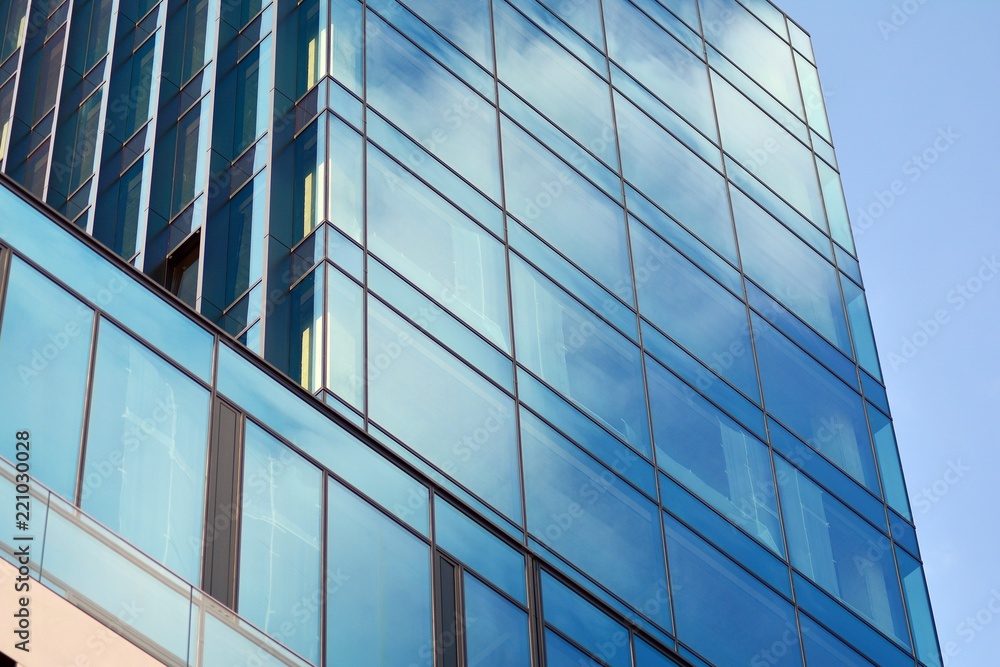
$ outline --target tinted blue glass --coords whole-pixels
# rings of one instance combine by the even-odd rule
[[[6,388],[4,400],[0,402],[0,421],[10,428],[30,429],[33,452],[30,463],[32,477],[66,499],[73,500],[80,456],[81,435],[93,325],[93,311],[19,259],[14,258],[10,270],[3,310],[3,323],[0,329],[0,382]],[[14,461],[13,448],[4,451],[4,457]]]
[[[862,398],[764,321],[752,316],[758,361],[768,411],[814,448],[877,495],[880,495],[872,445]]]
[[[648,455],[651,448],[639,349],[556,286],[515,258],[511,263],[514,303],[514,321],[519,361],[641,452]]]
[[[866,408],[870,423],[887,503],[894,509],[907,518],[911,517],[904,478],[892,422],[883,414],[866,403]]]
[[[748,315],[745,304],[641,224],[633,223],[630,228],[640,313],[756,402],[760,396],[749,328]]]
[[[653,648],[650,644],[638,637],[633,639],[636,667],[671,667],[678,664],[673,660],[667,657],[657,649]]]
[[[846,502],[856,511],[885,533],[886,530],[885,505],[858,483],[813,450],[770,417],[768,423],[771,444],[774,449],[824,487]]]
[[[499,198],[499,169],[495,111],[491,105],[460,80],[425,55],[374,15],[369,15],[367,25],[367,99],[371,105],[384,113],[430,152],[440,157],[490,196]],[[475,151],[468,150],[468,146],[477,146]]]
[[[370,417],[428,460],[516,522],[520,522],[521,505],[517,471],[517,451],[513,400],[375,299],[369,301],[369,367],[368,372]]]
[[[863,368],[876,377],[881,377],[879,362],[867,301],[864,291],[854,283],[841,275],[841,282],[843,286],[844,296],[850,326],[858,361]]]
[[[776,463],[791,563],[797,569],[904,646],[910,645],[891,542],[832,496],[780,458]]]
[[[820,179],[830,225],[830,231],[833,239],[854,253],[855,247],[844,194],[839,174],[821,160],[817,160]]]
[[[773,665],[802,665],[797,628],[792,606],[691,532],[672,519],[666,518],[667,547],[670,560],[672,589],[677,623],[678,638],[716,664],[723,665],[754,664],[755,659]]]
[[[327,582],[326,659],[331,664],[385,667],[400,665],[431,666],[433,653],[431,610],[430,550],[427,545],[333,480],[328,485],[328,525],[327,570],[332,580]]]
[[[872,667],[872,663],[862,657],[834,635],[804,614],[800,614],[799,617],[807,663],[811,667]]]
[[[567,558],[634,607],[649,613],[652,619],[669,628],[669,613],[665,606],[648,604],[663,586],[662,544],[655,506],[577,448],[525,411],[522,415],[522,437],[528,529],[542,541]],[[642,578],[634,576],[634,572],[644,572]]]
[[[853,357],[836,268],[824,260],[773,218],[751,201],[738,193],[734,193],[733,202],[742,258],[746,274],[850,357]]]
[[[371,290],[427,332],[438,339],[489,377],[509,391],[513,393],[513,363],[510,358],[492,346],[453,316],[389,270],[384,264],[372,257],[368,269],[368,285]]]
[[[628,629],[595,607],[568,587],[551,575],[543,571],[541,575],[542,603],[546,623],[558,629],[571,639],[608,664],[614,667],[631,667],[631,661]]]
[[[919,562],[897,547],[895,551],[898,561],[917,656],[927,667],[942,667],[942,659],[937,640],[923,569]]]
[[[618,64],[686,119],[711,138],[717,136],[707,67],[703,61],[665,32],[627,0],[604,0],[609,54]]]
[[[500,242],[380,151],[369,150],[367,200],[368,248],[438,302],[503,349],[509,350],[510,339],[504,252]]]
[[[762,438],[766,437],[763,411],[714,374],[652,326],[643,321],[644,347],[649,353],[691,385],[695,386],[711,400],[752,431]],[[683,391],[694,393],[696,389],[690,388]]]
[[[813,584],[797,573],[793,573],[793,580],[799,607],[816,618],[822,618],[824,623],[842,637],[851,646],[868,657],[880,667],[912,667],[915,660],[843,606],[837,603]]]
[[[624,212],[621,207],[510,121],[502,122],[504,146],[504,166],[507,206],[513,215],[615,293],[631,303],[632,295]]]
[[[862,385],[865,397],[885,413],[889,414],[888,398],[885,387],[866,372],[862,371],[861,374]]]
[[[699,22],[697,14],[697,0],[632,0],[635,5],[639,7],[657,23],[686,45],[700,57],[703,47],[701,38],[699,34]],[[665,12],[664,7],[670,10]]]
[[[652,498],[656,498],[655,472],[652,465],[620,441],[526,371],[518,368],[518,381],[519,399],[526,405],[576,443]]]
[[[773,494],[773,474],[766,446],[699,395],[687,393],[683,382],[654,362],[649,362],[648,367],[651,405],[658,465],[710,504],[777,553],[783,554],[782,542],[776,500]]]
[[[441,548],[447,551],[469,567],[523,604],[527,604],[525,577],[525,560],[523,556],[442,498],[435,497],[435,542]]]
[[[596,47],[589,43],[568,27],[568,21],[580,13],[569,7],[570,3],[543,2],[534,0],[507,0],[507,2],[518,9],[530,20],[562,46],[570,51],[602,76],[606,78],[606,61],[603,55],[603,46]],[[584,9],[587,14],[600,20],[598,0],[574,0],[577,9]],[[603,41],[599,38],[591,42],[602,46]],[[557,18],[560,12],[564,21]],[[546,11],[543,7],[548,7],[550,11]]]
[[[551,630],[545,630],[546,663],[547,667],[602,667],[597,662]]]
[[[466,657],[469,665],[484,667],[529,667],[532,663],[529,643],[527,614],[466,571],[464,578],[464,594],[463,598],[466,617],[465,635],[466,641]]]
[[[625,334],[634,342],[638,342],[638,325],[635,312],[622,301],[612,295],[592,278],[580,270],[514,219],[510,217],[508,228],[508,241],[511,247],[543,273],[550,277]]]
[[[906,549],[912,554],[919,557],[920,553],[917,542],[915,528],[911,523],[905,520],[898,514],[890,509],[889,517],[892,536],[897,543]]]
[[[540,0],[541,4],[547,7],[555,14],[578,31],[592,43],[599,46],[603,43],[603,35],[601,13],[599,0],[574,0],[570,2],[561,2],[557,0]]]
[[[723,256],[735,262],[735,242],[729,212],[725,182],[721,175],[704,162],[625,98],[615,94],[624,177],[653,201]]]
[[[792,596],[788,565],[774,555],[696,498],[678,484],[661,473],[660,478],[662,504],[669,509],[670,514],[676,517],[726,555],[747,567],[760,579],[788,597]],[[773,498],[777,495],[772,481],[770,493]]]
[[[198,581],[200,572],[209,412],[209,392],[109,322],[102,320],[99,331],[87,441],[81,507],[140,549],[189,581]]]
[[[742,67],[784,104],[799,115],[803,115],[802,105],[792,52],[788,44],[768,29],[735,0],[700,0],[705,38]]]
[[[494,2],[498,74],[502,80],[582,145],[588,148],[606,163],[614,167],[617,163],[615,139],[608,85],[561,46],[542,32],[506,3]]]
[[[334,470],[346,480],[424,534],[429,532],[427,488],[302,399],[296,396],[277,381],[223,344],[219,353],[218,391],[258,420],[307,453],[329,469]]]
[[[454,43],[488,69],[492,67],[492,46],[490,34],[489,0],[467,0],[461,3],[449,3],[438,0],[404,0],[406,4]]]
[[[326,387],[331,389],[356,409],[363,410],[364,406],[364,318],[363,311],[364,299],[362,287],[329,264],[327,268],[326,351]],[[331,234],[339,234],[331,229]]]
[[[321,611],[321,554],[323,479],[318,469],[251,422],[246,422],[239,576],[239,614],[267,633],[283,637],[283,643],[314,663],[320,659]],[[288,626],[295,628],[295,632],[286,632]]]
[[[12,192],[4,188],[0,192],[0,238],[38,263],[43,269],[81,294],[89,303],[103,309],[200,378],[207,381],[211,377],[213,336],[176,308],[157,296],[147,287],[107,261]]]

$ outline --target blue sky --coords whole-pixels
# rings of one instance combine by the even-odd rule
[[[1000,152],[998,103],[1000,99],[1000,2],[991,0],[775,0],[812,35],[860,257],[946,664],[950,667],[993,665],[1000,661],[1000,441],[997,425],[1000,403],[1000,201],[996,165]]]

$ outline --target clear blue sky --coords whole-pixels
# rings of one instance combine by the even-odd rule
[[[775,0],[812,35],[850,209],[941,640],[948,667],[1000,665],[1000,281],[1000,193],[996,165],[1000,155],[1000,34],[1000,3],[995,0]]]

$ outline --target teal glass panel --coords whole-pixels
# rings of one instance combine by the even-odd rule
[[[327,267],[327,302],[326,361],[327,365],[326,386],[352,406],[360,410],[364,409],[364,299],[362,287],[336,269]]]
[[[786,106],[799,116],[803,115],[802,105],[791,47],[769,29],[735,0],[700,0],[702,22],[705,38],[729,58],[743,68],[766,89]],[[780,18],[780,13],[772,7],[767,7],[775,14]],[[781,21],[781,31],[784,31],[784,21]],[[763,6],[768,3],[756,3]]]
[[[373,298],[369,303],[369,363],[368,372],[370,417],[422,456],[505,515],[520,523],[521,505],[517,470],[518,463],[513,400],[485,379]]]
[[[830,232],[835,241],[853,253],[856,252],[844,192],[839,174],[821,160],[816,160],[828,217],[830,224]]]
[[[480,667],[528,667],[532,664],[529,639],[527,613],[466,571],[463,577],[463,599],[465,614],[466,664]]]
[[[866,403],[866,408],[870,423],[887,503],[900,514],[908,519],[912,518],[896,439],[892,423],[890,419],[878,410]]]
[[[779,555],[784,553],[776,500],[773,493],[773,474],[767,447],[760,441],[699,395],[686,390],[686,385],[658,364],[651,361],[647,364],[658,465],[700,497]]]
[[[632,289],[623,209],[512,122],[503,122],[505,186],[509,211],[523,223],[616,294],[631,303]]]
[[[367,24],[366,56],[367,60],[367,99],[369,104],[383,113],[427,150],[453,167],[489,196],[498,199],[500,182],[495,109],[463,82],[427,56],[373,14],[369,13]],[[468,146],[476,146],[476,151],[468,150]]]
[[[642,453],[649,455],[651,450],[639,348],[519,259],[513,258],[512,265],[515,334],[519,361],[553,387]]]
[[[371,149],[368,162],[368,249],[447,309],[506,351],[510,351],[510,329],[507,305],[506,272],[503,246],[498,240],[380,151]]]
[[[574,564],[634,608],[643,612],[662,627],[670,628],[669,609],[660,603],[665,581],[660,525],[656,506],[579,449],[529,413],[523,412],[521,420],[528,530],[544,543]]]
[[[329,664],[341,664],[361,667],[432,666],[433,650],[429,546],[339,484],[330,479],[328,487],[327,589],[326,658]]]
[[[873,376],[881,380],[882,376],[866,297],[864,291],[853,282],[842,277],[841,281],[843,288],[849,323],[859,364]]]
[[[0,382],[6,388],[4,399],[0,403],[0,422],[13,430],[28,430],[31,434],[32,454],[30,462],[32,477],[67,500],[73,501],[76,487],[93,326],[93,311],[18,258],[13,258],[2,310],[4,322],[0,326]],[[13,462],[14,452],[12,447],[4,451],[4,456]]]
[[[616,106],[619,129],[624,177],[646,196],[724,257],[736,263],[736,252],[725,182],[722,176],[625,98],[616,94]]]
[[[653,21],[627,0],[603,0],[605,13],[610,57],[654,94],[709,137],[716,137],[716,127],[707,67],[705,63],[663,30]]]
[[[796,208],[822,230],[827,228],[824,204],[811,150],[718,75],[712,76],[723,146],[726,152]]]
[[[743,302],[641,224],[632,223],[631,235],[640,313],[723,377],[731,382],[753,400],[759,402],[760,394],[753,354],[747,309]]]
[[[496,585],[522,604],[527,604],[527,593],[525,579],[525,557],[442,498],[435,497],[435,541],[438,546],[450,553],[480,576]]]
[[[804,614],[800,613],[799,618],[806,658],[809,667],[841,667],[848,665],[859,667],[873,667],[872,663],[862,657],[841,640]]]
[[[903,646],[910,647],[909,636],[891,543],[873,527],[789,464],[779,459],[776,466],[791,563],[798,570]]]
[[[504,1],[494,2],[498,74],[500,79],[577,141],[595,154],[609,166],[617,166],[616,146],[609,85]]]
[[[798,634],[792,605],[669,516],[665,521],[678,638],[717,665],[745,665],[764,664],[784,666],[802,665]]]
[[[238,607],[239,614],[271,636],[281,636],[283,643],[314,664],[320,656],[321,616],[321,556],[323,477],[317,468],[251,422],[246,422],[243,468]]]
[[[733,190],[733,204],[745,273],[784,305],[847,355],[853,358],[847,320],[844,310],[837,270],[813,251],[798,238],[748,198]]]
[[[86,446],[81,508],[189,582],[200,580],[209,414],[209,392],[153,352],[104,319],[100,323]]]
[[[871,440],[862,398],[772,327],[754,315],[753,326],[765,400],[770,412],[811,446],[878,496],[881,496]]]
[[[490,0],[465,0],[460,3],[450,3],[439,0],[406,0],[406,4],[422,18],[437,29],[447,38],[485,67],[491,70],[493,61],[490,22]]]
[[[629,632],[622,624],[594,606],[570,588],[544,570],[540,575],[541,583],[542,603],[546,623],[559,630],[571,639],[613,667],[631,667],[631,659],[629,647]]]
[[[898,560],[905,598],[917,655],[920,661],[928,667],[942,667],[942,656],[938,645],[932,612],[923,569],[919,562],[897,547],[895,551]]]

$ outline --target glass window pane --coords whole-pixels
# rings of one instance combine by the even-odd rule
[[[716,46],[734,62],[746,69],[749,74],[790,109],[802,116],[802,107],[791,49],[788,44],[772,32],[735,0],[701,0],[702,23],[706,40]]]
[[[609,86],[561,46],[541,31],[505,2],[494,2],[498,74],[502,80],[571,136],[610,166],[618,166]]]
[[[505,120],[503,124],[505,188],[509,210],[527,226],[615,293],[630,302],[632,295],[624,212],[621,207],[513,123]]]
[[[330,116],[330,159],[325,161],[322,165],[330,169],[330,209],[329,216],[332,223],[353,239],[360,242],[362,238],[362,222],[364,217],[363,170],[363,140],[360,135],[338,119]],[[313,185],[322,192],[322,183]],[[322,209],[318,214],[323,215]]]
[[[551,630],[545,629],[546,667],[602,667],[597,662]]]
[[[528,529],[541,541],[565,557],[636,609],[666,628],[670,627],[669,610],[666,604],[665,580],[660,526],[656,506],[528,412],[522,412],[522,437]]]
[[[716,128],[707,68],[705,64],[627,0],[604,0],[608,38],[609,55],[622,67],[678,113],[710,137],[716,137]]]
[[[546,623],[556,628],[605,662],[614,667],[631,667],[631,657],[629,647],[629,632],[625,627],[594,606],[571,589],[544,570],[541,574],[542,603]]]
[[[319,661],[321,614],[321,595],[322,475],[318,469],[251,422],[246,422],[239,575],[239,614],[269,635],[281,637],[283,643],[314,663]]]
[[[506,351],[510,351],[510,330],[507,301],[505,256],[502,244],[452,205],[383,153],[373,148],[369,151],[368,172],[368,248],[428,295]]]
[[[920,563],[897,547],[895,551],[899,563],[907,607],[918,658],[929,667],[942,667],[942,659],[937,640],[923,568]]]
[[[80,507],[140,549],[189,581],[198,581],[200,573],[209,409],[209,392],[109,322],[102,320],[99,331],[86,450],[85,476]]]
[[[499,165],[495,109],[464,83],[425,55],[376,16],[369,14],[367,25],[367,88],[368,102],[387,116],[429,151],[438,156],[494,199],[499,199]]]
[[[748,313],[745,304],[640,223],[633,223],[630,228],[641,314],[755,401],[759,402],[760,394],[750,338]]]
[[[891,420],[879,411],[866,404],[866,408],[870,422],[887,503],[905,517],[911,517],[904,478],[897,444]]]
[[[666,518],[667,540],[678,638],[716,664],[729,665],[767,664],[785,666],[802,665],[799,641],[793,608],[790,604],[670,517]]]
[[[516,257],[512,262],[515,330],[519,361],[643,453],[650,454],[648,421],[642,377],[640,352],[634,344]]]
[[[891,543],[873,527],[785,461],[778,459],[776,466],[791,563],[797,569],[905,647],[909,647],[909,636]]]
[[[490,4],[489,0],[464,0],[460,3],[443,2],[439,0],[407,0],[407,5],[454,43],[488,69],[492,68],[492,48],[489,10]]]
[[[328,664],[364,667],[395,667],[399,665],[431,667],[433,652],[431,609],[430,550],[426,544],[336,482],[330,480],[328,487],[327,619],[326,638],[326,657]]]
[[[798,238],[743,194],[733,189],[733,204],[745,273],[753,280],[850,357],[853,357],[837,272],[835,268],[814,252]]]
[[[826,215],[812,152],[803,144],[721,77],[712,76],[723,146],[725,151],[810,219],[816,227],[826,230]]]
[[[736,250],[724,178],[637,107],[620,95],[615,96],[624,176],[633,185],[707,244],[732,262],[736,264]]]
[[[19,259],[14,258],[11,265],[0,331],[0,382],[6,388],[4,399],[0,403],[0,423],[13,428],[30,430],[34,445],[31,466],[31,476],[70,502],[75,494],[93,324],[93,311]],[[5,456],[13,458],[11,449]]]
[[[327,305],[327,387],[351,405],[360,410],[364,409],[364,299],[362,287],[337,270],[329,266],[328,270]]]
[[[764,321],[754,315],[753,326],[764,394],[769,411],[809,444],[846,472],[880,496],[871,440],[862,398]]]
[[[527,614],[466,571],[464,578],[464,590],[466,657],[468,665],[478,667],[528,667],[532,664],[528,634],[528,618]]]
[[[369,301],[369,410],[371,418],[418,453],[504,514],[520,523],[520,495],[517,470],[518,464],[513,400],[376,300]]]
[[[691,490],[778,554],[784,553],[775,497],[773,493],[773,475],[767,448],[764,444],[655,362],[647,363],[658,465]]]
[[[807,616],[800,613],[800,622],[808,667],[841,667],[848,665],[855,667],[871,667],[872,663],[862,657],[840,639]]]

